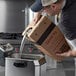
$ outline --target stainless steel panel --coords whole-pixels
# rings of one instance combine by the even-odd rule
[[[9,57],[6,61],[5,75],[6,76],[34,76],[34,65],[32,61],[29,62],[29,61],[26,62],[25,60],[26,64],[27,62],[27,66],[22,68],[20,67],[18,67],[14,66],[15,61],[16,62],[21,62],[19,63],[23,62],[24,62],[24,61],[24,60],[13,59],[9,59]]]
[[[44,59],[43,55],[29,54],[24,54],[22,58],[24,59],[16,58],[18,57],[12,58],[6,58],[5,69],[5,76],[46,76],[46,68],[45,57]],[[23,65],[24,62],[24,66],[20,66]],[[19,55],[19,54],[18,53],[18,55]],[[13,57],[14,57],[14,56],[13,55]]]
[[[23,32],[23,31],[25,27],[25,23],[27,19],[24,18],[26,18],[25,15],[25,8],[30,7],[28,6],[32,4],[32,0],[27,1],[29,0],[0,0],[0,32],[9,33],[19,33]]]

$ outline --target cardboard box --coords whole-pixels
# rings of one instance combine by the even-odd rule
[[[69,50],[70,48],[65,39],[63,35],[57,26],[53,23],[52,23],[50,19],[45,16],[42,16],[41,18],[32,29],[30,33],[28,33],[28,36],[29,40],[35,43],[36,43],[36,47],[45,54],[46,54],[51,57],[59,61],[63,59],[63,58],[56,56],[56,54],[57,52],[62,53]]]

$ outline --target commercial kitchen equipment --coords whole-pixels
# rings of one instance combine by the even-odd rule
[[[10,58],[6,58],[5,69],[5,76],[46,76],[46,63],[45,59],[43,55],[39,55],[33,54],[34,55],[30,54],[23,54],[22,56],[22,60],[21,58],[12,58],[14,57]]]
[[[3,46],[0,46],[0,66],[4,66],[5,64],[5,57],[11,56],[13,52],[13,49],[12,45],[10,45],[9,43]]]
[[[31,12],[29,8],[30,6],[33,2],[33,0],[0,0],[0,18],[1,16],[0,23],[0,44],[11,43],[12,43],[16,44],[14,43],[19,44],[21,42],[22,34],[22,33],[29,22],[31,18],[29,18],[33,16],[33,14],[31,14]]]
[[[11,43],[9,44],[13,45],[14,49],[14,51],[17,51],[18,53],[19,50],[22,38],[22,33],[26,27],[33,17],[33,13],[30,9],[30,7],[29,9],[30,5],[35,1],[33,0],[0,0],[0,18],[1,16],[0,23],[0,44],[2,45],[6,45],[4,44]],[[35,53],[39,53],[39,51],[37,52],[36,48],[28,41],[26,39],[24,50],[25,48],[27,53],[33,53],[31,52]],[[31,51],[34,50],[36,51]]]

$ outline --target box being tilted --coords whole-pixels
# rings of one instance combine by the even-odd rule
[[[63,35],[57,26],[53,23],[52,23],[50,19],[45,16],[42,16],[40,19],[32,29],[30,33],[28,33],[28,36],[29,40],[35,43],[36,43],[36,45],[40,50],[41,51],[45,54],[46,54],[51,57],[57,60],[62,60],[63,58],[56,56],[56,54],[57,52],[62,53],[69,50],[70,48],[65,39]]]

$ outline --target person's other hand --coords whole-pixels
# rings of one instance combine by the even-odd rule
[[[56,53],[57,56],[64,57],[76,57],[76,51],[72,50],[67,51],[69,52],[60,53]]]

